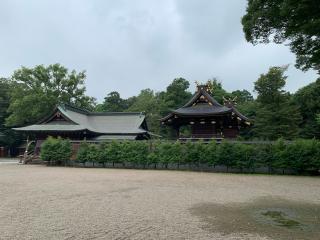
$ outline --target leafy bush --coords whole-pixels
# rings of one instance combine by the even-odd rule
[[[85,142],[81,143],[81,144],[77,153],[76,160],[77,162],[81,163],[85,164],[84,163],[89,160],[87,160],[87,157],[89,146],[90,145]]]
[[[245,169],[251,169],[253,172],[256,167],[257,167],[256,162],[254,156],[254,148],[252,145],[248,145],[236,143],[233,147],[233,154],[232,154],[234,158],[234,166],[242,171]]]
[[[283,153],[282,154],[282,161],[286,163],[289,167],[298,171],[298,172],[302,172],[308,170],[315,170],[319,169],[320,153],[319,148],[320,150],[320,146],[319,141],[313,140],[298,140],[294,141],[290,144],[286,145],[286,147]]]
[[[213,166],[217,165],[219,158],[218,159],[218,154],[217,150],[218,146],[215,140],[213,140],[205,146],[204,146],[202,151],[200,153],[200,158],[203,164],[204,163],[208,163],[209,165],[213,165]]]
[[[158,147],[159,147],[159,162],[163,164],[163,165],[167,167],[169,163],[173,163],[175,160],[175,156],[176,154],[174,144],[173,144],[169,142],[161,142]]]
[[[229,168],[234,166],[235,165],[236,157],[236,150],[234,144],[231,143],[226,141],[223,141],[219,146],[217,150],[218,160],[219,161],[217,161],[219,165],[225,165],[227,168],[227,172]]]
[[[167,168],[169,164],[176,164],[179,169],[179,164],[188,164],[189,166],[203,164],[214,166],[219,165],[224,165],[228,168],[235,168],[241,171],[248,170],[254,172],[257,167],[268,167],[271,173],[276,169],[282,169],[284,173],[286,169],[293,170],[299,172],[312,171],[316,171],[320,169],[320,142],[317,140],[299,140],[288,142],[280,139],[272,144],[244,144],[238,141],[234,143],[224,141],[218,144],[215,140],[206,144],[200,141],[183,143],[178,141],[174,142],[168,141],[115,141],[98,145],[92,145],[85,143],[81,144],[80,148],[77,155],[77,161],[84,163],[88,161],[95,163],[120,163],[124,164],[129,163],[135,166],[143,166],[154,165],[155,168],[160,163]],[[49,138],[43,146],[45,150],[42,153],[42,158],[51,161],[55,161],[69,159],[69,154],[66,158],[61,155],[69,142],[64,140]],[[46,155],[50,149],[55,154]],[[52,155],[57,157],[53,159]]]
[[[47,161],[50,165],[62,164],[66,164],[67,161],[71,159],[72,151],[71,144],[69,140],[65,140],[59,137],[58,138],[48,137],[43,143],[41,146],[40,157],[43,161]]]

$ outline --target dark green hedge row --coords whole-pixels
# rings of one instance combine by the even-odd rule
[[[245,169],[255,169],[261,167],[267,167],[270,169],[290,169],[298,172],[311,171],[316,171],[320,169],[320,141],[314,140],[297,140],[286,144],[283,140],[279,140],[271,144],[254,144],[232,143],[225,141],[219,144],[214,141],[207,144],[200,142],[191,142],[183,143],[179,142],[159,141],[154,142],[146,141],[134,141],[105,143],[98,145],[82,144],[78,152],[76,161],[81,163],[90,162],[103,163],[101,164],[112,163],[135,164],[147,166],[152,165],[161,164],[166,166],[170,164],[198,166],[205,164],[213,166],[219,165],[223,165],[228,168]]]
[[[52,165],[65,164],[71,157],[72,153],[72,149],[70,141],[65,139],[59,138],[48,137],[47,139],[41,146],[40,158],[44,161],[48,162],[48,164]]]
[[[260,167],[268,167],[272,172],[272,169],[289,169],[297,172],[316,171],[320,170],[320,141],[316,140],[298,140],[286,143],[282,139],[270,144],[244,144],[240,142],[233,143],[225,141],[219,144],[213,141],[207,144],[200,142],[189,142],[185,143],[166,141],[116,141],[108,143],[96,144],[82,143],[77,153],[76,162],[81,163],[90,162],[104,164],[102,165],[119,163],[125,165],[127,164],[143,166],[147,166],[160,164],[165,167],[170,164],[195,166],[207,165],[212,166],[222,165],[228,168],[243,170],[254,170]],[[41,159],[51,164],[64,164],[71,159],[72,152],[72,147],[70,141],[59,138],[57,139],[49,137],[42,145],[41,150]]]

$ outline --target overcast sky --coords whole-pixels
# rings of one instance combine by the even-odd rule
[[[202,82],[216,76],[227,90],[246,89],[252,91],[254,81],[271,66],[290,64],[286,89],[292,92],[316,79],[317,75],[312,71],[305,73],[294,67],[295,58],[287,46],[274,44],[253,46],[245,41],[240,20],[246,9],[246,0],[100,0],[0,0],[0,76],[9,77],[20,66],[32,67],[41,64],[60,63],[70,69],[87,70],[87,94],[95,97],[101,101],[106,94],[114,90],[119,91],[122,97],[137,95],[141,89],[150,88],[158,91],[163,90],[175,77],[184,77],[192,83],[190,90],[194,92],[194,80]]]

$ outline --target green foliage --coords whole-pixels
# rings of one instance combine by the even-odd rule
[[[237,143],[235,144],[234,145],[233,154],[232,154],[234,158],[234,166],[235,168],[239,168],[242,172],[243,169],[252,169],[252,170],[259,166],[259,165],[254,157],[255,150],[253,146],[251,145],[241,144]]]
[[[59,137],[58,138],[48,137],[43,143],[41,146],[40,157],[43,161],[46,161],[50,163],[48,164],[66,164],[67,161],[70,160],[72,154],[72,150],[70,141]]]
[[[47,67],[41,65],[31,68],[22,67],[21,69],[15,71],[11,79],[12,87],[10,93],[10,104],[8,109],[9,115],[6,119],[6,124],[9,126],[15,126],[33,123],[44,116],[48,115],[57,104],[66,103],[91,110],[94,103],[94,99],[85,95],[86,88],[85,90],[84,82],[86,77],[85,72],[76,73],[75,71],[68,72],[68,69],[58,64],[54,64]]]
[[[179,145],[178,143],[173,144],[169,142],[161,142],[158,147],[159,149],[159,162],[165,165],[167,165],[170,163],[179,163],[177,162],[182,159],[180,159],[181,155],[181,152],[178,150],[180,146]]]
[[[255,83],[255,89],[258,94],[257,103],[256,116],[253,129],[254,135],[260,138],[274,140],[281,137],[288,139],[293,139],[299,134],[299,124],[301,121],[301,116],[298,107],[291,100],[289,94],[282,89],[285,85],[286,76],[284,76],[284,72],[288,67],[272,67],[267,74],[262,74],[259,79]]]
[[[199,141],[193,143],[191,142],[187,142],[185,145],[185,162],[189,164],[194,164],[199,165],[202,161],[203,163],[203,159],[201,157],[204,155],[202,154],[204,151],[204,146],[203,142]]]
[[[252,94],[248,91],[244,89],[242,90],[238,90],[234,91],[231,93],[233,97],[236,97],[236,102],[239,104],[241,104],[253,101],[254,100]]]
[[[207,163],[214,166],[218,164],[219,158],[218,159],[218,154],[217,150],[218,146],[215,140],[213,140],[205,146],[203,146],[201,150],[202,150],[199,154],[200,159],[201,163]]]
[[[235,165],[236,158],[235,157],[236,155],[235,148],[234,144],[231,143],[226,141],[223,141],[219,146],[217,150],[218,159],[217,163],[220,165],[224,165],[228,167],[227,168],[231,167]]]
[[[271,37],[274,43],[280,43],[289,42],[290,49],[297,56],[296,65],[297,67],[305,70],[312,68],[320,72],[320,57],[319,53],[320,49],[320,5],[318,0],[307,0],[303,1],[295,0],[248,0],[248,6],[246,12],[242,19],[242,24],[246,39],[253,44],[262,43],[269,43]]]
[[[104,98],[104,102],[103,103],[98,105],[96,109],[99,112],[123,112],[127,107],[127,105],[126,100],[122,99],[117,91],[112,91]]]
[[[211,78],[213,79],[209,79],[207,83],[208,84],[212,87],[212,93],[211,93],[216,100],[221,104],[223,103],[223,97],[232,97],[232,94],[227,92],[223,87],[221,82],[217,79],[215,78]]]
[[[121,142],[120,148],[121,156],[121,160],[124,162],[130,162],[134,164],[139,164],[146,165],[148,161],[148,144],[144,141],[127,141],[122,143]]]
[[[275,104],[279,105],[279,103],[281,103],[285,97],[285,93],[283,89],[286,83],[286,80],[287,76],[284,76],[284,72],[286,71],[288,67],[286,66],[284,67],[271,67],[268,72],[269,73],[263,74],[261,74],[259,78],[254,84],[254,88],[255,90],[258,94],[257,101],[262,104],[266,105],[267,104]]]
[[[255,167],[259,167],[262,166],[267,167],[269,168],[269,172],[271,172],[273,167],[274,167],[274,162],[277,161],[277,160],[274,155],[275,155],[273,150],[274,150],[272,145],[270,144],[259,144],[254,146],[254,157],[253,155]]]
[[[8,110],[10,102],[10,94],[12,87],[12,83],[8,80],[10,79],[0,78],[0,146],[4,146],[9,147],[16,146],[21,142],[21,138],[20,134],[16,133],[5,125],[5,120],[8,116]]]
[[[319,169],[320,165],[320,146],[319,141],[317,141],[313,139],[314,140],[297,140],[287,145],[286,146],[282,154],[282,162],[286,165],[292,169],[294,169],[300,172],[302,172],[306,170],[312,170]]]
[[[145,89],[140,92],[140,93],[131,104],[131,106],[124,111],[135,112],[142,112],[146,113],[146,118],[148,122],[149,131],[159,134],[160,132],[160,128],[159,119],[161,118],[160,114],[160,110],[163,103],[160,97],[159,93],[153,93],[155,92],[149,89]]]
[[[88,150],[90,145],[88,143],[84,142],[83,141],[80,146],[77,153],[76,160],[77,162],[84,163],[87,161],[87,155],[89,150]]]
[[[298,90],[293,96],[293,100],[299,107],[302,117],[301,129],[300,133],[300,137],[307,138],[314,138],[320,139],[320,78],[314,82]],[[317,121],[317,115],[319,120]]]
[[[201,166],[200,164],[205,164],[210,166],[223,165],[230,169],[230,168],[254,172],[258,167],[268,167],[271,173],[275,170],[295,170],[302,173],[306,171],[316,171],[320,169],[320,142],[314,139],[310,140],[299,140],[288,142],[280,139],[270,144],[244,144],[240,142],[232,142],[224,141],[218,144],[214,141],[208,143],[198,142],[190,142],[182,143],[178,141],[174,142],[166,141],[156,141],[152,142],[142,141],[123,141],[125,142],[114,141],[110,143],[103,143],[98,146],[85,143],[81,145],[77,155],[77,161],[82,163],[89,162],[98,162],[104,164],[108,162],[114,163],[131,164],[130,166],[156,166],[161,163],[165,168],[170,164],[176,164],[177,167],[182,164],[188,164],[190,167]],[[47,141],[58,141],[51,138]],[[52,151],[57,151],[54,147]]]
[[[118,141],[113,141],[109,144],[106,144],[106,148],[104,150],[104,156],[107,156],[107,158],[110,162],[115,163],[121,163],[122,161],[121,147],[121,143]]]
[[[171,84],[167,87],[164,99],[166,106],[169,109],[175,109],[182,106],[187,103],[187,101],[191,98],[192,94],[188,91],[188,89],[190,85],[188,81],[186,79],[182,78],[175,78]]]
[[[280,138],[281,139],[278,139],[272,147],[272,152],[274,160],[272,164],[272,167],[276,168],[280,168],[284,169],[289,167],[290,165],[291,164],[286,161],[287,160],[285,156],[286,152],[286,144],[284,140]]]

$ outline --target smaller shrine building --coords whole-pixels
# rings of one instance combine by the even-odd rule
[[[240,129],[250,126],[251,124],[250,120],[236,109],[234,99],[224,99],[224,105],[222,105],[215,100],[211,95],[211,90],[209,85],[198,85],[196,92],[190,100],[182,107],[172,111],[166,116],[160,120],[162,125],[167,125],[175,129],[177,138],[182,140],[193,139],[235,139],[240,133]],[[190,126],[190,136],[184,136],[180,131],[183,126]]]

